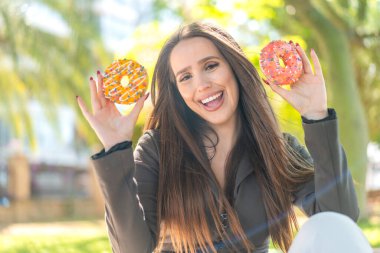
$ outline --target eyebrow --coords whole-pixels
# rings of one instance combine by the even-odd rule
[[[201,64],[211,59],[220,59],[219,57],[215,56],[209,56],[207,57],[206,57],[198,61],[198,64]],[[189,67],[186,67],[183,69],[177,72],[175,76],[177,77],[178,75],[187,71],[191,68],[191,66],[187,66]]]

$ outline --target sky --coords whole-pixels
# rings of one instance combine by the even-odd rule
[[[138,21],[141,12],[146,18],[150,18],[146,14],[150,12],[151,0],[139,0],[136,6],[136,1],[126,0],[100,0],[94,6],[94,11],[100,15],[101,21],[101,30],[104,41],[107,48],[117,54],[126,50],[126,48],[131,47],[130,43],[129,36],[133,31],[131,25],[125,25],[128,24],[133,24]],[[22,10],[25,14],[26,20],[29,24],[40,28],[46,31],[63,37],[67,36],[70,32],[69,28],[61,16],[49,8],[39,3],[31,1],[31,2],[22,6]]]
[[[94,6],[94,11],[99,14],[101,22],[101,31],[106,47],[117,55],[125,53],[132,45],[133,41],[130,40],[130,36],[133,31],[134,24],[142,21],[139,19],[147,20],[152,19],[152,0],[138,0],[138,4],[133,0],[98,0]],[[27,4],[24,4],[21,9],[25,14],[27,22],[31,25],[39,27],[46,31],[63,37],[68,35],[71,32],[62,17],[47,7],[37,2],[32,1]],[[232,16],[233,23],[238,25],[241,24],[246,24],[255,30],[260,29],[263,24],[253,20],[249,20],[247,14],[243,11],[235,11]],[[180,24],[180,20],[177,19],[168,12],[164,16],[164,20],[160,20],[160,25],[168,30],[175,28]],[[233,9],[233,1],[217,1],[216,6],[222,11],[227,11]],[[170,3],[174,6],[187,1],[176,1],[174,0]],[[278,38],[279,34],[271,32],[273,36]],[[236,36],[233,29],[231,29],[232,36]],[[252,35],[250,39],[255,38]],[[250,38],[243,38],[245,40]]]

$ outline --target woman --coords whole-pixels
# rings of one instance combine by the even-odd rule
[[[285,251],[289,249],[297,223],[292,204],[298,205],[308,216],[325,211],[335,211],[346,215],[356,221],[359,212],[351,176],[347,168],[345,154],[338,140],[336,111],[327,108],[326,89],[320,65],[316,53],[311,51],[315,74],[305,53],[298,44],[293,44],[303,60],[304,72],[298,82],[289,90],[269,84],[271,88],[289,102],[302,116],[306,144],[310,155],[292,135],[281,132],[257,72],[232,37],[217,27],[200,23],[194,23],[183,27],[170,38],[162,48],[154,71],[151,92],[154,108],[145,130],[133,152],[131,146],[131,141],[134,125],[149,93],[139,100],[130,114],[126,116],[120,115],[114,105],[105,98],[101,90],[103,76],[97,72],[98,85],[91,77],[90,84],[93,113],[88,111],[82,100],[77,98],[82,111],[104,146],[104,150],[92,157],[106,202],[106,219],[112,246],[114,252],[241,252],[267,252],[269,235],[276,246]]]

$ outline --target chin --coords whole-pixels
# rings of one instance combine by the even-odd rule
[[[216,126],[221,125],[223,125],[230,122],[230,120],[234,118],[233,115],[234,114],[228,115],[221,113],[221,115],[215,115],[215,117],[209,117],[211,116],[206,117],[202,117],[208,124]]]

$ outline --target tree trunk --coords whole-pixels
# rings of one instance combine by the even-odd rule
[[[287,0],[286,2],[293,5],[296,9],[296,17],[315,31],[315,38],[322,51],[316,54],[322,55],[326,65],[324,71],[329,100],[329,105],[336,109],[339,120],[339,126],[340,138],[347,155],[348,164],[354,179],[361,213],[361,218],[367,217],[366,200],[366,190],[365,186],[366,178],[367,161],[368,129],[363,105],[361,101],[355,75],[350,49],[350,42],[346,31],[337,28],[336,24],[310,5],[310,1],[298,0]]]

